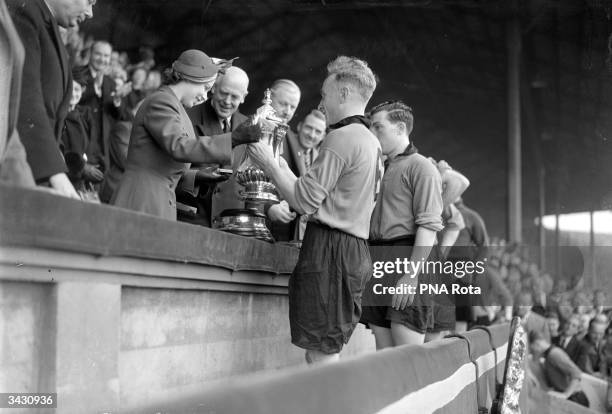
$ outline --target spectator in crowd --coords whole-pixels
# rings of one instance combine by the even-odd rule
[[[297,125],[297,137],[293,134],[287,134],[286,138],[287,146],[284,150],[285,152],[285,159],[294,159],[296,170],[295,172],[297,176],[302,176],[309,170],[317,156],[319,151],[319,146],[325,136],[326,127],[325,116],[318,109],[314,109]],[[307,215],[300,215],[295,226],[293,236],[293,240],[302,241],[309,216]]]
[[[364,115],[365,108],[376,87],[376,78],[365,61],[341,55],[328,65],[328,75],[322,86],[320,108],[325,115],[330,130],[311,169],[298,179],[285,162],[276,163],[271,148],[263,142],[248,146],[249,155],[272,180],[287,201],[299,214],[313,214],[307,226],[299,258],[289,284],[290,320],[292,343],[306,350],[307,362],[336,361],[344,344],[348,342],[360,318],[363,287],[372,273],[372,263],[367,244],[371,215],[374,205],[381,173],[377,166],[382,164],[380,157],[380,146],[376,138],[368,129],[369,124]]]
[[[301,98],[301,92],[296,83],[288,79],[278,79],[270,86],[271,94],[272,106],[275,110],[278,117],[282,119],[284,123],[288,124],[292,120]],[[295,226],[296,214],[292,212],[286,202],[283,202],[270,206],[266,213],[271,222],[270,229],[274,237],[278,241],[287,241],[292,240]],[[286,161],[294,175],[299,176],[298,161],[294,156],[295,150],[291,148],[291,143],[297,141],[296,133],[289,129],[282,143],[282,155]]]
[[[25,187],[34,187],[35,184],[31,169],[26,160],[26,153],[17,130],[17,124],[23,64],[25,56],[25,51],[10,17],[5,3],[0,1],[0,42],[4,46],[0,48],[0,59],[6,67],[0,79],[0,95],[8,97],[8,104],[3,105],[0,110],[0,183]]]
[[[571,318],[574,314],[574,310],[568,293],[559,294],[556,308],[560,318],[560,322],[563,324]],[[580,323],[578,327],[579,329]]]
[[[547,313],[547,296],[544,290],[544,281],[539,275],[539,273],[535,274],[532,274],[530,278],[531,286],[532,293],[534,300],[533,312],[537,313],[542,316],[545,316]]]
[[[104,175],[96,166],[89,162],[89,158],[91,155],[91,134],[94,121],[90,108],[79,104],[80,99],[86,86],[86,79],[77,71],[73,76],[73,91],[68,114],[66,118],[60,146],[68,167],[68,175],[76,190],[81,194],[86,191],[91,183],[97,184],[103,180]]]
[[[434,164],[420,154],[410,139],[414,121],[411,108],[400,101],[382,103],[370,110],[371,130],[380,141],[383,155],[387,157],[388,165],[385,171],[372,219],[370,231],[370,244],[374,246],[404,246],[406,257],[415,262],[429,256],[436,239],[436,233],[443,229],[441,214],[443,209],[442,192],[442,182],[439,171]],[[384,304],[374,301],[372,293],[374,279],[367,285],[365,296],[373,306],[365,306],[361,322],[368,325],[375,335],[377,349],[405,344],[423,344],[428,324],[433,316],[433,310],[427,297],[417,294],[416,297],[408,292],[394,295],[388,303]],[[389,277],[384,280],[390,286],[417,286],[419,282],[419,275],[406,274],[395,280]]]
[[[147,94],[157,90],[162,84],[162,78],[161,73],[157,70],[149,70],[144,86],[144,89]]]
[[[185,172],[177,187],[177,200],[185,206],[178,209],[178,216],[179,220],[210,227],[214,218],[226,209],[242,208],[242,202],[239,197],[239,186],[233,175],[227,182],[216,184],[225,177],[213,173],[217,168],[222,167],[226,169],[235,170],[245,150],[243,145],[233,149],[233,161],[235,165],[229,163],[225,165],[215,164],[192,164],[191,168]],[[243,102],[248,92],[249,80],[248,75],[240,68],[233,66],[226,69],[225,73],[219,75],[212,89],[212,98],[201,105],[196,106],[187,110],[197,135],[223,139],[231,141],[231,132],[248,119],[239,111],[239,107]]]
[[[134,107],[139,103],[146,97],[147,93],[145,90],[145,84],[148,74],[146,70],[142,68],[136,68],[133,72],[130,79],[130,91],[125,98],[125,104],[128,111],[133,111]]]
[[[601,320],[595,318],[590,321],[587,335],[579,344],[579,348],[577,352],[577,358],[576,362],[579,368],[586,373],[593,375],[604,376],[607,371],[607,359],[604,354],[605,346],[605,335],[607,324]]]
[[[594,310],[595,314],[606,314],[609,309],[607,302],[607,296],[605,290],[596,290],[594,293],[593,302]]]
[[[175,188],[180,178],[191,162],[208,162],[229,163],[231,156],[231,146],[257,141],[261,138],[263,125],[246,122],[232,132],[232,140],[227,140],[223,134],[215,138],[195,135],[193,126],[185,110],[204,102],[216,79],[219,68],[206,54],[198,50],[187,50],[180,55],[167,72],[167,84],[146,98],[138,111],[134,120],[129,146],[126,170],[118,187],[111,201],[115,205],[172,220],[176,220],[176,207]]]
[[[80,68],[81,75],[86,79],[86,87],[80,102],[83,106],[89,107],[92,113],[94,122],[92,128],[90,148],[88,152],[88,162],[99,170],[101,175],[108,169],[109,159],[109,137],[114,125],[120,118],[121,99],[116,94],[117,86],[115,81],[110,75],[110,59],[113,47],[106,41],[97,41],[92,44],[90,61],[88,66]]]
[[[566,351],[567,353],[574,362],[577,362],[578,358],[579,344],[580,341],[577,336],[580,323],[579,315],[571,315],[564,324],[562,333],[558,336],[552,338],[552,343],[557,346]]]
[[[134,118],[138,109],[143,101],[135,102],[135,104],[131,110],[131,120],[121,120],[115,123],[110,135],[109,162],[109,167],[105,175],[99,194],[100,200],[104,203],[109,203],[120,182],[125,171],[129,144],[133,123],[132,119]]]
[[[31,0],[27,1],[9,0],[8,4],[10,13],[24,46],[26,53],[23,72],[21,96],[17,129],[26,150],[27,158],[37,184],[50,186],[60,195],[75,198],[80,198],[66,175],[66,166],[59,147],[59,142],[72,92],[72,85],[67,52],[61,40],[58,30],[58,25],[65,28],[74,27],[93,16],[92,7],[96,0]]]
[[[536,359],[542,358],[544,360],[543,365],[543,371],[547,386],[553,389],[549,393],[577,403],[587,407],[589,406],[589,401],[585,394],[581,389],[581,377],[582,373],[580,370],[562,349],[550,344],[549,340],[541,332],[533,331],[529,333],[529,344],[530,350]]]
[[[550,334],[547,326],[546,319],[542,316],[532,311],[533,303],[532,293],[528,290],[522,290],[517,297],[516,304],[515,315],[521,317],[521,322],[525,330],[528,334],[534,331],[542,333],[546,340],[550,342]]]
[[[554,339],[560,335],[560,334],[559,330],[560,326],[559,318],[557,312],[553,311],[549,311],[546,315],[546,318],[547,324],[551,339],[554,345]]]
[[[443,209],[442,214],[443,230],[437,233],[429,260],[443,262],[447,259],[450,249],[455,243],[461,230],[465,229],[465,223],[462,215],[452,202],[458,199],[470,184],[469,180],[464,176],[451,168],[449,164],[443,160],[436,162],[432,157],[428,158],[437,168],[441,176]],[[425,338],[425,342],[433,341],[441,338],[455,329],[456,321],[456,308],[455,297],[451,294],[441,293],[434,295],[432,304],[433,308],[432,317],[429,323]],[[446,286],[451,293],[453,280],[447,275],[439,275],[434,273],[428,275],[430,283],[435,283]]]

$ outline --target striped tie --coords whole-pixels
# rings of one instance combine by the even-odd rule
[[[312,158],[311,160],[312,154],[312,149],[309,149],[304,152],[304,161],[306,169],[307,172],[310,168],[312,163]]]

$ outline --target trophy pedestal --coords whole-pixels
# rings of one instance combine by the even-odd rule
[[[265,223],[266,215],[254,208],[246,208],[244,209],[236,209],[224,210],[221,215],[213,220],[213,228],[239,235],[250,237],[269,242],[275,241]]]
[[[273,242],[274,240],[270,231],[266,226],[266,206],[280,203],[280,197],[274,185],[261,169],[251,162],[247,155],[235,173],[236,181],[244,188],[239,193],[240,197],[245,203],[245,209],[224,210],[221,215],[213,220],[213,228],[263,240]],[[258,119],[264,119],[274,124],[274,128],[264,131],[260,141],[270,146],[274,155],[275,162],[279,164],[281,143],[290,127],[283,123],[283,119],[278,117],[275,110],[271,105],[271,91],[267,88],[263,102],[263,106],[259,108],[253,121],[256,123]]]

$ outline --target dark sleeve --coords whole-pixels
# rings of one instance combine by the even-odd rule
[[[181,162],[210,163],[231,163],[231,139],[226,139],[228,134],[219,135],[214,137],[195,136],[193,127],[188,117],[182,119],[180,112],[171,103],[161,99],[150,101],[144,120],[146,128],[156,142],[169,154],[176,160]]]
[[[576,365],[584,372],[591,374],[593,373],[593,369],[589,355],[589,347],[585,344],[581,342],[577,352],[577,356]]]
[[[17,127],[23,144],[26,150],[27,159],[36,181],[43,181],[56,174],[66,172],[66,166],[59,147],[53,126],[45,108],[41,78],[41,71],[46,69],[41,61],[41,48],[38,31],[35,22],[19,13],[13,15],[13,20],[25,48],[25,58],[22,76],[22,89]]]
[[[563,372],[569,377],[573,379],[580,379],[582,374],[580,369],[569,357],[565,351],[558,347],[554,347],[550,352],[548,356],[549,362]]]

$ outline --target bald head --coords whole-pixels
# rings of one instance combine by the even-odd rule
[[[211,104],[220,119],[229,119],[237,111],[240,104],[243,103],[248,92],[249,78],[245,71],[235,66],[231,66],[225,70],[225,73],[217,78],[216,82],[212,89],[213,93],[211,100]]]
[[[278,116],[283,119],[286,124],[293,118],[301,97],[301,93],[299,87],[293,81],[286,79],[278,79],[271,85],[271,94],[272,106],[276,111]]]

